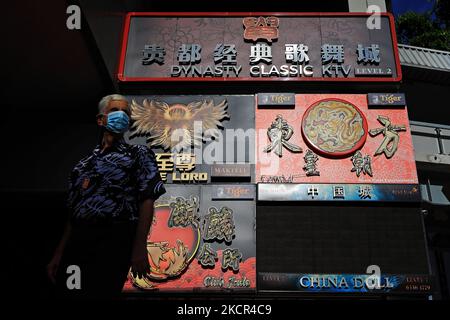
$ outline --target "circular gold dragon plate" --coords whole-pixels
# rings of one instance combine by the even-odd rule
[[[304,138],[310,147],[316,152],[322,155],[333,157],[344,157],[352,154],[364,145],[368,131],[366,118],[358,108],[349,102],[339,99],[325,99],[317,102],[310,106],[303,115],[302,124],[302,133]]]

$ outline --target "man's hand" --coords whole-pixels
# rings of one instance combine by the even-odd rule
[[[47,266],[47,274],[52,283],[55,284],[56,282],[56,277],[61,259],[61,254],[57,253],[55,253],[53,257]]]
[[[71,233],[72,227],[70,222],[69,220],[66,224],[63,234],[63,235],[58,246],[55,251],[53,256],[46,268],[47,270],[47,274],[52,283],[55,284],[56,282],[56,277],[59,267],[62,256]]]
[[[132,274],[136,279],[137,277],[141,278],[145,277],[150,271],[150,267],[148,259],[147,243],[147,239],[152,221],[153,221],[153,212],[154,208],[152,199],[146,199],[140,204],[139,213],[139,219],[137,228],[135,238],[132,256],[131,261],[131,270]]]
[[[148,255],[146,246],[140,245],[135,245],[132,256],[131,263],[131,271],[134,278],[142,278],[146,276],[150,271],[150,267],[148,259]]]

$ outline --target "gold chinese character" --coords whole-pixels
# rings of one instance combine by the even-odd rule
[[[187,153],[183,153],[179,154],[175,154],[175,165],[178,171],[184,171],[188,172],[191,171],[195,168],[195,164],[196,158],[194,154]]]
[[[156,159],[159,170],[161,173],[164,172],[173,172],[174,167],[173,158],[173,154],[171,153],[157,153],[156,155]]]

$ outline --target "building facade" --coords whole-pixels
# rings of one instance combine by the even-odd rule
[[[261,5],[231,4],[226,13],[216,4],[188,4],[175,11],[167,4],[142,1],[112,2],[79,0],[84,28],[82,34],[105,87],[127,96],[132,107],[135,124],[127,136],[128,143],[148,145],[155,151],[159,167],[168,191],[156,204],[156,219],[148,239],[149,261],[153,271],[144,279],[135,279],[130,275],[123,290],[131,296],[145,297],[175,295],[234,295],[238,297],[287,296],[310,298],[348,297],[378,299],[449,299],[449,170],[450,130],[445,95],[449,86],[450,53],[397,44],[390,0],[297,2],[287,1]],[[49,129],[37,134],[36,139],[52,139],[55,150],[47,151],[52,158],[56,158],[58,146],[71,144],[71,150],[54,166],[58,173],[48,179],[46,166],[22,187],[18,185],[5,192],[8,196],[7,209],[29,212],[32,208],[16,200],[26,198],[47,208],[49,225],[56,226],[64,209],[65,172],[86,151],[95,144],[96,126],[87,120],[96,113],[83,106],[81,114],[55,132]],[[366,11],[374,5],[380,8],[379,21]],[[54,241],[48,236],[45,247],[50,248]],[[11,180],[26,180],[8,173]],[[55,114],[56,106],[47,113]]]

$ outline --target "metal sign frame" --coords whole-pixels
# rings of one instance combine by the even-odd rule
[[[388,17],[389,21],[397,77],[367,77],[337,78],[311,77],[306,78],[302,77],[294,78],[260,78],[250,77],[228,78],[192,78],[188,77],[184,78],[160,77],[128,77],[124,75],[125,63],[131,19],[134,17],[221,17],[252,16],[300,17],[370,17],[371,13],[363,13],[347,12],[343,13],[325,12],[310,12],[308,13],[298,12],[204,12],[128,12],[125,17],[120,55],[117,74],[117,79],[121,82],[125,83],[154,82],[207,82],[205,83],[218,82],[232,83],[241,82],[269,82],[273,81],[278,82],[288,81],[299,82],[383,82],[393,83],[402,81],[402,74],[395,30],[394,16],[390,13],[380,13],[380,17]]]

